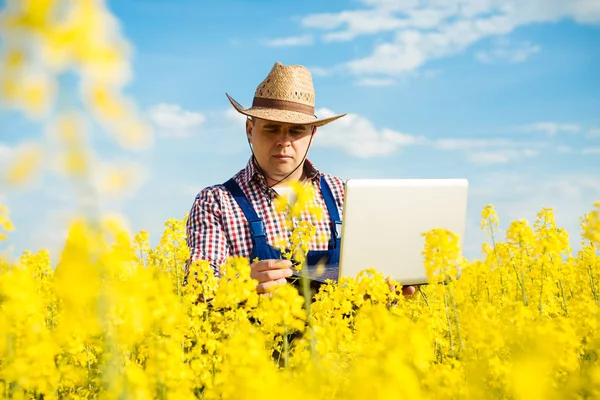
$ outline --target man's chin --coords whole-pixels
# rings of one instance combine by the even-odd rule
[[[283,169],[279,168],[273,168],[270,175],[277,180],[278,180],[288,179],[290,174],[291,175],[294,171],[295,172],[293,168],[287,168]]]
[[[275,173],[287,174],[292,172],[296,166],[295,162],[294,161],[290,159],[291,160],[275,160],[275,162],[270,163],[273,171]]]
[[[284,170],[280,170],[276,171],[276,175],[278,176],[278,179],[283,179],[288,177],[294,171],[291,169],[288,169]]]

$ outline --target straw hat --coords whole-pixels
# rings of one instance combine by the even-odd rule
[[[284,66],[280,62],[276,62],[269,74],[256,89],[252,105],[250,109],[245,108],[227,94],[228,99],[236,110],[242,114],[249,116],[276,122],[298,124],[307,124],[322,126],[331,122],[345,115],[343,114],[320,119],[315,116],[315,96],[311,73],[306,67],[299,65]]]

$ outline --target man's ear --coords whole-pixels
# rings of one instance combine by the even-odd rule
[[[247,118],[246,121],[246,127],[247,139],[249,143],[251,143],[252,129],[253,125],[253,121],[249,118]]]

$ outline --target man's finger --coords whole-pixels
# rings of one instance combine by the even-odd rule
[[[280,279],[292,276],[292,270],[288,268],[289,269],[275,269],[258,272],[251,273],[251,278],[256,280],[261,283]]]
[[[268,270],[277,269],[283,269],[292,267],[291,261],[283,259],[281,260],[274,259],[270,260],[264,260],[257,262],[253,267],[253,271],[260,272]]]
[[[388,287],[390,291],[391,292],[395,291],[396,287],[396,286],[392,279],[388,276],[386,279],[386,283],[388,284]]]
[[[288,269],[283,269],[271,270],[262,272],[268,279],[269,280],[277,280],[282,278],[286,278],[292,276],[293,273],[291,269],[287,268]]]
[[[281,278],[281,279],[264,282],[257,285],[257,291],[260,295],[260,293],[265,293],[271,291],[274,287],[282,285],[284,285],[288,282],[285,278]]]
[[[413,286],[404,286],[402,289],[403,296],[404,295],[411,295],[415,293],[416,292],[416,288]]]

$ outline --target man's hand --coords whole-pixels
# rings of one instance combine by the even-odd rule
[[[250,274],[251,278],[257,280],[258,284],[256,288],[258,293],[265,293],[273,289],[273,287],[286,284],[286,278],[292,276],[292,262],[288,260],[270,259],[272,260],[263,260],[250,264],[251,272]]]
[[[402,290],[403,295],[407,295],[406,296],[414,294],[416,291],[416,290],[415,286],[404,286],[403,285]]]

